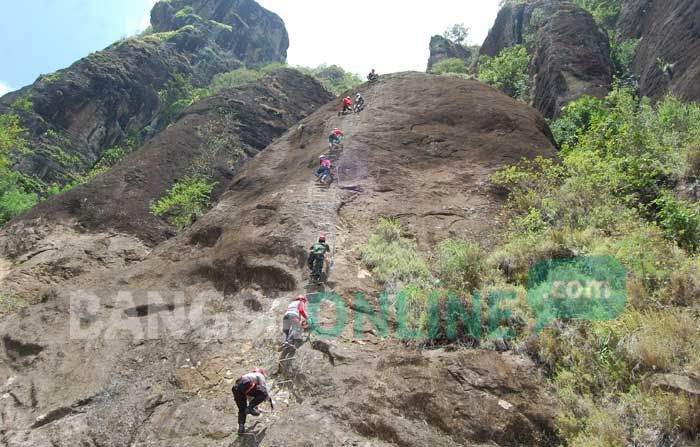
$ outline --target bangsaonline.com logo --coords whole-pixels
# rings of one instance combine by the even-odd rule
[[[374,307],[360,292],[347,300],[333,292],[309,294],[307,309],[311,331],[317,336],[327,338],[337,337],[352,323],[353,337],[363,339],[367,324],[372,326],[376,335],[382,337],[394,336],[403,340],[455,339],[465,334],[478,341],[485,335],[490,339],[515,337],[514,329],[509,326],[513,305],[518,298],[514,291],[491,291],[484,297],[478,291],[466,297],[447,291],[427,290],[411,287],[392,293],[382,293]],[[214,340],[239,336],[246,330],[245,321],[257,318],[265,310],[279,313],[280,324],[287,303],[287,299],[268,300],[262,299],[255,305],[245,305],[241,297],[228,297],[214,290],[207,290],[193,297],[181,291],[120,291],[116,295],[91,291],[75,291],[70,298],[70,337],[78,339],[123,337],[127,332],[133,339],[147,339],[192,337]],[[626,270],[615,258],[604,256],[543,260],[529,270],[525,300],[534,317],[533,331],[538,332],[556,320],[582,320],[601,321],[614,319],[623,312],[626,301]]]

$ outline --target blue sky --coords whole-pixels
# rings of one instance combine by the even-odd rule
[[[147,18],[154,1],[150,0],[11,0],[3,2],[3,16],[0,28],[0,60],[4,61],[0,69],[0,83],[11,88],[18,88],[31,83],[42,73],[49,73],[68,65],[91,52],[102,49],[123,36],[132,34],[143,28],[143,20]]]
[[[481,43],[496,17],[499,0],[433,0],[425,2],[386,0],[257,0],[264,6],[280,15],[285,21],[290,37],[289,63],[293,65],[314,66],[324,63],[338,64],[351,71],[363,74],[374,68],[383,73],[406,70],[425,70],[430,36],[441,32],[453,23],[465,23],[471,30],[470,39],[471,43]],[[148,25],[149,11],[156,0],[6,0],[3,5],[2,25],[0,31],[0,94],[32,83],[38,76],[67,66],[90,53],[104,48],[120,38],[137,33]],[[329,13],[337,13],[335,19],[329,20]],[[353,26],[359,26],[359,32],[350,31]],[[341,25],[347,30],[339,36]]]

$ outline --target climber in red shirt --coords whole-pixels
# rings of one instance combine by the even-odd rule
[[[352,111],[352,106],[353,104],[351,99],[349,96],[345,96],[342,101],[343,105],[342,113],[344,113],[347,111]]]

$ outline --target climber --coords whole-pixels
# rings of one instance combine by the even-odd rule
[[[355,105],[354,109],[356,113],[358,113],[363,110],[365,101],[363,97],[359,91],[356,95],[355,100]]]
[[[353,104],[351,99],[349,96],[345,96],[342,101],[343,107],[341,113],[345,114],[347,112],[352,112],[352,108]]]
[[[339,145],[341,141],[341,137],[344,135],[340,128],[335,127],[331,132],[328,137],[329,143],[329,147],[331,147],[332,148],[334,144]]]
[[[321,155],[319,158],[320,165],[316,171],[315,174],[319,181],[323,181],[326,176],[330,175],[332,167],[332,162],[328,159],[326,155]]]
[[[309,256],[307,260],[311,273],[312,279],[316,281],[320,281],[323,269],[326,253],[330,253],[330,248],[326,241],[326,235],[320,235],[317,243],[313,244],[310,249]]]
[[[373,68],[367,77],[368,81],[371,82],[378,80],[379,76],[375,71],[375,69]]]
[[[305,325],[308,318],[305,309],[307,299],[306,295],[303,294],[296,297],[296,299],[290,303],[283,317],[283,329],[284,339],[283,344],[292,344],[296,340],[301,339],[301,333],[302,325]]]
[[[238,422],[239,424],[238,433],[241,434],[245,432],[245,423],[247,414],[254,416],[259,416],[260,414],[255,407],[264,401],[269,400],[271,408],[274,411],[274,403],[268,392],[265,380],[265,372],[263,368],[255,368],[252,373],[246,374],[236,380],[235,384],[232,388],[233,395],[238,408]],[[248,403],[248,397],[252,397],[251,403]]]

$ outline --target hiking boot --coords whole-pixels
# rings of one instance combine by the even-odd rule
[[[238,434],[244,434],[245,432],[245,428],[244,424],[239,424],[238,430]]]
[[[247,414],[249,414],[253,416],[260,416],[260,414],[254,407],[250,407],[250,405],[247,409]]]

